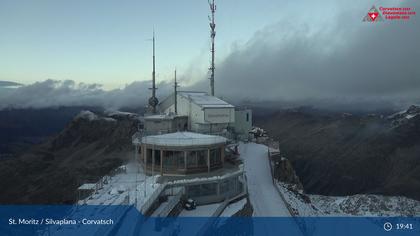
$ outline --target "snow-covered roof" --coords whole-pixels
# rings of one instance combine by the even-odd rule
[[[228,140],[226,138],[219,136],[202,134],[198,133],[188,132],[174,132],[176,133],[171,133],[159,135],[154,135],[142,137],[142,143],[151,145],[170,146],[178,146],[180,147],[189,146],[212,145],[217,144],[224,143]]]
[[[201,107],[206,108],[234,108],[234,106],[214,96],[211,96],[204,92],[185,91],[181,91],[177,93],[179,94],[179,95],[186,98],[190,100]]]

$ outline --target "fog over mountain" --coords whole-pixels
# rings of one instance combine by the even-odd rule
[[[330,17],[325,17],[325,23],[297,20],[287,18],[257,31],[249,41],[232,45],[230,52],[225,58],[217,58],[216,73],[216,94],[232,101],[239,102],[244,100],[256,102],[269,101],[283,102],[296,105],[335,106],[346,104],[401,107],[420,102],[420,48],[418,43],[420,39],[419,17],[415,15],[406,21],[388,21],[370,23],[361,21],[371,6],[364,4],[347,5],[340,6],[340,11],[332,12]],[[142,105],[150,95],[150,81],[133,82],[122,89],[104,91],[99,84],[85,84],[72,81],[46,80],[0,93],[0,109],[11,107],[19,108],[80,105],[99,106],[110,108]],[[195,83],[182,87],[183,90],[196,89],[207,91],[209,82],[204,72],[202,78],[195,78]],[[171,81],[158,81],[158,95],[161,100],[173,90]],[[415,10],[420,8],[420,1],[411,1],[403,3]],[[189,80],[191,75],[185,74],[181,76]],[[389,2],[390,6],[397,6],[397,3]]]
[[[17,82],[7,81],[0,81],[0,88],[9,87],[17,87],[22,85],[23,84],[15,83]]]
[[[93,84],[77,83],[71,80],[53,80],[49,79],[41,82],[38,82],[13,89],[9,89],[3,93],[0,93],[0,109],[11,108],[41,108],[65,106],[95,106],[113,109],[117,109],[123,107],[137,107],[143,105],[149,96],[149,85],[150,81],[144,81],[134,82],[126,86],[122,89],[116,89],[108,91],[103,90],[101,84]],[[168,89],[171,87],[165,82],[159,82],[158,85],[162,93],[169,94]]]

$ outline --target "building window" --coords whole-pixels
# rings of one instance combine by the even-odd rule
[[[246,122],[249,122],[249,113],[246,113]]]
[[[190,151],[188,152],[187,153],[187,168],[192,168],[197,166],[197,152],[195,151]]]
[[[207,166],[207,157],[206,159],[207,155],[205,154],[207,154],[206,150],[202,150],[197,152],[198,156],[198,167],[203,167]]]
[[[210,165],[212,166],[218,164],[222,163],[221,162],[221,149],[219,148],[215,148],[217,149],[211,149],[210,152]]]
[[[196,151],[191,151],[187,152],[187,168],[199,168],[206,167],[207,165],[207,150],[200,150]]]

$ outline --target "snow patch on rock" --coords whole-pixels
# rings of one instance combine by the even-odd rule
[[[92,112],[87,110],[84,110],[80,112],[75,118],[76,120],[79,119],[85,119],[90,121],[97,120],[98,118],[98,116],[96,114]]]
[[[334,196],[314,195],[301,193],[291,185],[278,182],[279,189],[285,198],[287,203],[293,210],[295,215],[302,216],[382,216],[386,217],[401,216],[420,216],[420,202],[415,200],[400,196],[387,196],[367,194],[361,194],[350,196]]]

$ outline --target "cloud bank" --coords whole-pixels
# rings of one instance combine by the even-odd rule
[[[297,24],[292,21],[283,21],[256,32],[253,38],[232,53],[218,66],[216,87],[220,94],[238,99],[257,100],[268,100],[299,101],[303,103],[314,103],[324,101],[338,102],[377,101],[404,103],[411,103],[420,101],[420,31],[418,15],[407,21],[388,21],[376,23],[369,23],[360,21],[363,10],[348,12],[344,11],[332,16],[330,22],[320,27],[314,26],[309,23]],[[414,9],[420,9],[420,4],[417,0],[413,5]]]
[[[111,109],[118,109],[122,107],[136,107],[143,106],[150,95],[149,89],[151,81],[134,82],[126,86],[122,89],[116,89],[109,91],[103,90],[100,84],[93,84],[77,83],[71,80],[64,80],[64,81],[48,79],[44,81],[31,84],[14,89],[10,89],[6,92],[0,93],[0,109],[13,108],[40,108],[66,106],[96,106]],[[158,89],[164,93],[169,94],[170,85],[165,82],[157,83]]]
[[[242,45],[236,44],[232,46],[231,53],[216,64],[216,94],[236,102],[245,101],[260,102],[265,101],[286,102],[298,105],[331,106],[350,103],[362,106],[369,104],[407,105],[420,102],[420,20],[417,15],[406,21],[387,21],[376,23],[361,22],[363,17],[371,7],[364,4],[348,10],[344,5],[341,11],[334,13],[324,22],[299,21],[292,19],[285,19],[257,31],[249,41]],[[115,108],[144,105],[150,95],[150,81],[132,83],[121,89],[105,91],[97,84],[78,84],[72,81],[48,80],[20,87],[11,92],[0,94],[0,109],[13,106],[18,108],[81,105],[102,106],[108,108]],[[180,88],[186,90],[196,89],[207,91],[209,82],[206,75],[200,80],[191,86]],[[159,85],[158,95],[161,100],[172,91],[172,83],[162,81]],[[420,9],[420,1],[409,1],[414,10]],[[184,78],[190,78],[187,73]]]

